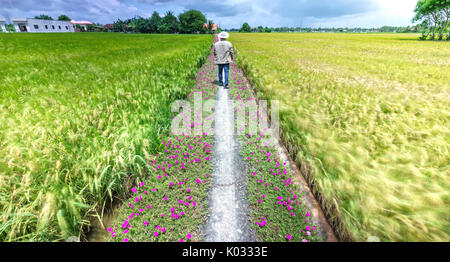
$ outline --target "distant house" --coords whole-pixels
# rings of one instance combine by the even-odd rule
[[[88,21],[81,21],[71,20],[70,23],[73,27],[76,32],[77,32],[81,31],[75,26],[77,25],[81,26],[84,30],[85,31],[87,31],[87,26],[89,25],[93,25],[93,23]]]
[[[212,31],[217,32],[218,26],[217,24],[213,24],[212,27]],[[210,24],[204,24],[203,28],[204,27],[206,29],[208,29],[209,25]]]
[[[0,28],[2,32],[8,32],[6,30],[5,23],[5,19],[0,19]]]
[[[112,24],[105,24],[104,27],[108,32],[112,32],[114,27],[114,25]]]
[[[74,32],[73,28],[68,21],[61,21],[49,20],[30,18],[16,18],[12,20],[13,24],[16,32],[30,32],[34,33],[39,32]]]
[[[94,25],[94,31],[97,32],[102,32],[103,30],[103,26],[101,25]]]

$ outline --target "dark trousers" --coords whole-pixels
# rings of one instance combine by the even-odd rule
[[[229,64],[218,64],[218,69],[219,85],[223,85],[223,71],[225,71],[225,86],[227,86],[229,81]]]

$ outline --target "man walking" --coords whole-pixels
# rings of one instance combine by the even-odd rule
[[[219,86],[223,86],[223,71],[225,71],[225,83],[224,88],[228,90],[229,72],[229,66],[232,62],[234,57],[234,52],[232,44],[226,40],[230,35],[226,32],[222,32],[217,36],[220,40],[214,44],[214,53],[215,63],[218,67]]]

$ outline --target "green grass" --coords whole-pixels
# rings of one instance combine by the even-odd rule
[[[211,44],[212,37],[204,35],[134,35],[93,33],[89,34],[0,34],[0,41],[0,129],[0,241],[46,241],[63,240],[71,235],[82,236],[81,229],[89,223],[89,217],[105,207],[113,197],[125,197],[128,187],[141,181],[142,176],[147,173],[151,154],[159,151],[161,135],[167,133],[170,123],[170,104],[173,100],[185,97],[194,83],[195,73],[204,60]]]
[[[340,237],[345,240],[365,241],[368,236],[377,236],[383,241],[450,241],[450,186],[449,171],[450,114],[449,107],[450,75],[450,46],[445,42],[425,42],[416,40],[416,35],[375,34],[233,34],[229,39],[239,51],[238,60],[257,90],[259,98],[280,100],[280,125],[282,137],[291,154],[304,171],[316,194],[321,194],[321,203]]]

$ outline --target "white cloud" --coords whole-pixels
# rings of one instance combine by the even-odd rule
[[[243,22],[249,22],[251,26],[286,26],[339,27],[352,26],[375,27],[386,25],[409,25],[413,15],[413,10],[417,0],[271,0],[135,0],[0,0],[0,16],[11,17],[33,17],[40,14],[47,14],[55,18],[62,13],[66,14],[75,19],[91,20],[95,22],[110,23],[119,18],[125,19],[138,15],[147,17],[155,10],[161,13],[170,10],[178,13],[191,8],[200,10],[206,14],[208,19],[212,19],[223,28],[239,28]]]

